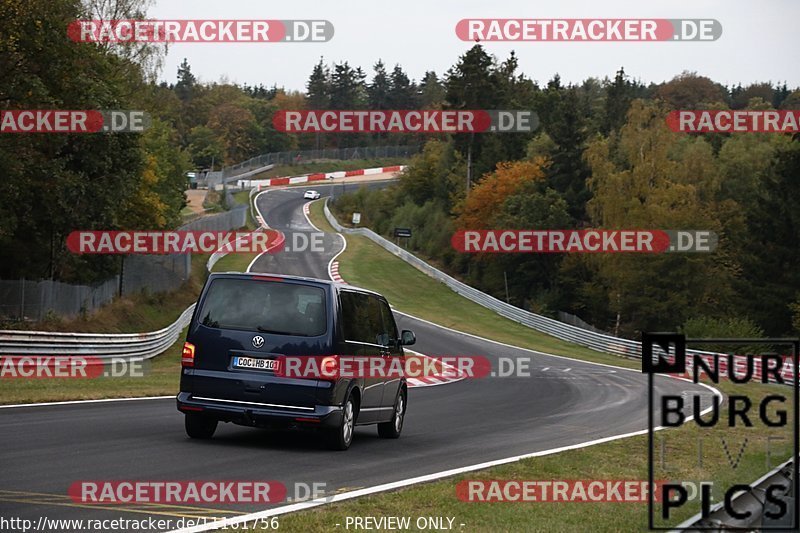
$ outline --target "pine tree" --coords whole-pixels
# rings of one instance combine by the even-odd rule
[[[379,59],[373,68],[375,73],[372,80],[367,89],[368,95],[368,100],[370,109],[389,109],[389,101],[390,81],[383,62]]]
[[[178,81],[175,86],[175,91],[181,101],[186,102],[192,99],[197,82],[196,78],[191,71],[191,68],[186,58],[184,58],[178,69],[177,77]]]
[[[330,73],[328,67],[324,65],[322,57],[315,66],[306,85],[306,101],[308,109],[328,109],[330,106]]]

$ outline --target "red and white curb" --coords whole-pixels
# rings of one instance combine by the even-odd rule
[[[330,275],[333,281],[340,283],[347,283],[342,277],[339,272],[339,261],[333,261],[330,266]]]
[[[417,378],[407,378],[407,382],[408,386],[417,388],[422,387],[427,387],[452,383],[465,379],[467,375],[448,364],[440,361],[440,364],[443,368],[442,373],[451,374],[455,375],[445,377],[437,376],[425,376]],[[431,357],[409,349],[405,349],[405,351],[410,352],[420,357],[432,358]]]
[[[255,187],[259,190],[265,187],[270,187],[303,183],[318,181],[323,181],[329,179],[357,176],[363,176],[376,175],[393,172],[399,172],[408,167],[405,165],[395,165],[397,166],[380,167],[365,169],[320,173],[291,177],[281,177],[268,179],[254,180],[243,180],[248,187]]]

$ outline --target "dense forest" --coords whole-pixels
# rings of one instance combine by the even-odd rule
[[[666,125],[667,112],[678,109],[800,109],[800,91],[771,83],[726,87],[696,73],[684,72],[666,83],[645,85],[620,69],[612,79],[589,79],[580,84],[562,84],[557,74],[543,86],[519,71],[514,53],[501,62],[478,44],[461,56],[440,82],[441,107],[459,109],[535,109],[542,125],[534,134],[461,134],[430,140],[397,185],[388,191],[366,192],[339,199],[335,209],[342,215],[361,211],[364,223],[389,236],[394,227],[411,227],[415,233],[408,245],[457,277],[517,306],[555,317],[557,311],[570,312],[601,329],[629,337],[643,330],[683,328],[689,335],[752,336],[800,331],[800,274],[795,266],[800,258],[800,215],[795,207],[800,199],[800,137],[780,134],[689,134],[672,132]],[[463,229],[582,229],[593,228],[706,229],[720,236],[720,247],[712,254],[667,254],[652,256],[628,254],[461,254],[450,246],[452,232]],[[473,159],[472,182],[467,183],[467,153],[470,145]],[[309,79],[310,88],[319,81],[319,65]],[[379,63],[374,79],[382,79]]]
[[[84,282],[103,280],[116,269],[114,258],[73,256],[66,251],[63,238],[74,229],[160,229],[179,225],[187,171],[234,164],[261,153],[298,149],[399,144],[425,144],[397,186],[382,192],[362,192],[339,201],[339,212],[361,211],[367,224],[387,234],[397,225],[415,229],[409,246],[464,280],[504,299],[506,278],[510,303],[541,313],[571,312],[602,329],[626,335],[653,328],[733,334],[783,334],[800,330],[799,216],[796,207],[800,198],[800,138],[777,134],[682,134],[667,129],[664,115],[673,109],[799,109],[800,91],[778,81],[726,87],[694,72],[683,72],[664,84],[645,83],[623,70],[576,84],[564,84],[556,73],[520,73],[516,54],[497,59],[479,44],[469,49],[445,72],[426,71],[417,82],[399,65],[389,66],[378,60],[365,70],[344,60],[331,62],[323,58],[311,66],[305,92],[285,90],[273,79],[254,85],[198,80],[185,59],[170,82],[158,82],[166,50],[161,45],[74,44],[64,29],[78,18],[107,18],[104,5],[124,9],[115,18],[140,18],[148,1],[50,0],[0,0],[0,109],[141,109],[152,115],[152,127],[142,134],[0,134],[0,248],[4,249],[1,279],[46,278]],[[641,256],[623,255],[464,255],[453,251],[449,237],[460,228],[591,228],[714,229],[720,236],[720,247],[712,254]],[[537,132],[521,134],[283,134],[272,127],[274,112],[287,109],[533,109],[541,121]],[[471,181],[467,180],[467,152],[471,153]]]

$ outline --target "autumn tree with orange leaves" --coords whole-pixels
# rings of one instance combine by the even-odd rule
[[[548,163],[546,159],[539,156],[530,161],[499,162],[495,171],[487,174],[482,179],[470,192],[468,196],[456,210],[457,214],[456,225],[458,229],[489,229],[496,215],[502,211],[502,207],[506,200],[518,192],[526,183],[543,180],[545,176],[544,171]]]

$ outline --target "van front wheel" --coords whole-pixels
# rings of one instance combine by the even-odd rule
[[[185,413],[185,429],[188,436],[195,439],[210,439],[214,434],[218,424],[216,419],[207,417],[193,413]]]

